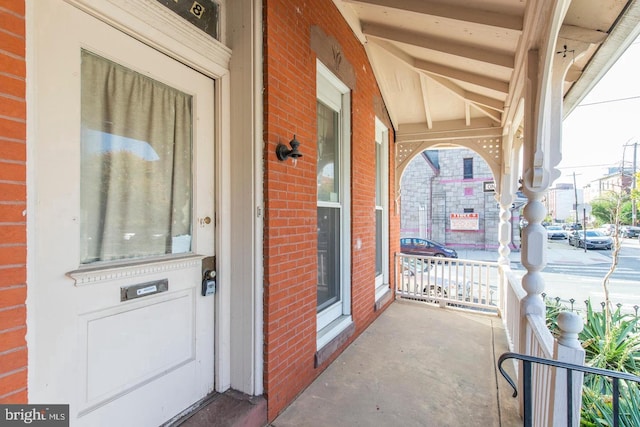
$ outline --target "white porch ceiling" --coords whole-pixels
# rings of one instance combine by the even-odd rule
[[[422,144],[433,137],[442,143],[444,134],[453,139],[459,130],[462,138],[483,128],[502,128],[512,120],[515,108],[510,108],[510,103],[517,103],[522,96],[521,67],[528,50],[544,42],[540,17],[554,2],[549,0],[396,0],[333,0],[365,46],[378,81],[396,133],[396,140]],[[587,51],[582,57],[576,58],[565,79],[565,111],[573,109],[638,34],[640,18],[640,0],[573,0],[567,12],[560,32],[561,42],[567,42],[567,55],[573,55],[572,43],[587,43]]]

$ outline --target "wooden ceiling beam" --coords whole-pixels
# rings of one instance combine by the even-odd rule
[[[451,79],[458,80],[487,88],[505,94],[509,92],[509,83],[481,75],[430,62],[416,59],[414,62],[414,67],[427,73],[437,75]]]
[[[347,0],[347,2],[367,4],[407,11],[421,14],[461,21],[515,31],[523,31],[523,18],[519,16],[502,13],[498,13],[465,7],[458,5],[454,7],[443,2],[438,3],[429,1],[419,0]]]
[[[514,56],[506,53],[485,49],[479,46],[474,46],[456,42],[445,39],[409,31],[401,31],[396,28],[372,23],[363,23],[362,28],[363,33],[369,37],[374,37],[415,46],[422,48],[441,52],[447,54],[512,69],[514,68]]]

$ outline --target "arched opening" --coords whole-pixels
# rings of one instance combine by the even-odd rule
[[[434,147],[419,152],[406,164],[400,179],[401,209],[401,237],[417,237],[429,239],[457,249],[497,249],[499,244],[498,236],[500,208],[495,196],[496,182],[493,170],[480,153],[463,146],[442,148]]]

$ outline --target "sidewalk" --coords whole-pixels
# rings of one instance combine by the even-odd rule
[[[604,263],[609,264],[611,261],[610,255],[611,251],[605,250],[588,250],[586,251],[582,248],[578,248],[571,246],[565,241],[561,242],[547,242],[547,264],[559,264],[582,265],[599,264]],[[461,249],[457,251],[460,259],[468,259],[482,261],[497,261],[499,257],[498,250],[485,250]],[[522,251],[512,251],[509,256],[512,263],[521,264]]]
[[[598,264],[602,263],[609,264],[611,263],[610,250],[588,250],[586,251],[582,248],[577,248],[565,242],[553,244],[548,244],[547,257],[547,264],[568,264],[581,265]],[[518,262],[520,262],[520,258],[518,255]]]

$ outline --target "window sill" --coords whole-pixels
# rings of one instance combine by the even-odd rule
[[[391,299],[392,293],[390,288],[388,284],[380,286],[376,289],[375,296],[375,300],[374,311],[378,311]]]
[[[342,316],[337,319],[318,332],[317,345],[317,350],[315,354],[315,360],[314,367],[317,367],[321,365],[353,335],[355,331],[355,325],[352,320],[352,316]]]

